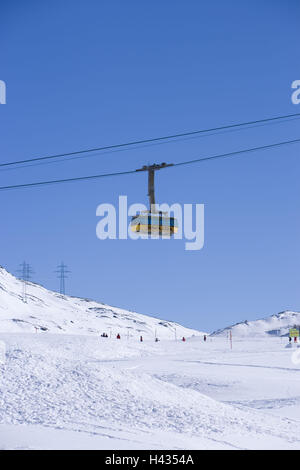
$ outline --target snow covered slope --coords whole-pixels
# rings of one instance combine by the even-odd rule
[[[22,292],[23,286],[22,282],[0,266],[0,332],[26,332],[30,333],[38,331],[54,333],[81,334],[97,334],[105,332],[110,336],[118,334],[137,338],[141,335],[146,338],[154,339],[155,331],[159,339],[173,339],[176,333],[177,337],[197,335],[202,334],[198,331],[186,328],[176,323],[158,319],[153,317],[131,312],[89,300],[67,296],[48,290],[37,284],[27,283],[27,303],[24,302]]]
[[[7,350],[5,360],[0,366],[0,449],[175,449],[300,449],[300,415],[299,378],[300,364],[292,362],[291,351],[284,348],[287,338],[247,339],[235,340],[231,351],[226,338],[210,338],[205,342],[200,338],[191,338],[184,342],[147,340],[141,343],[133,339],[125,340],[107,339],[81,335],[48,334],[40,333],[0,333],[0,340]]]
[[[254,321],[246,321],[215,331],[211,336],[226,336],[230,329],[235,337],[259,336],[263,335],[284,336],[288,334],[289,329],[295,326],[300,326],[300,312],[285,311],[263,319]]]
[[[21,282],[1,267],[0,272],[0,391],[0,449],[213,449],[300,449],[300,411],[299,382],[300,358],[295,344],[292,350],[285,348],[288,338],[264,337],[235,338],[232,350],[226,337],[209,337],[205,343],[199,332],[185,328],[177,324],[107,306],[92,301],[60,295],[35,284],[28,284],[28,302],[23,303]],[[280,324],[283,332],[289,323],[295,324],[299,314],[287,312],[259,322],[253,322],[241,327],[242,332],[255,328],[257,334],[269,332]],[[175,327],[178,336],[187,336],[187,342],[173,341]],[[109,335],[111,328],[112,338],[100,338],[95,335],[105,330]],[[155,329],[162,340],[157,343],[153,341]],[[145,342],[139,342],[140,333],[145,337]],[[120,332],[121,341],[114,336]]]

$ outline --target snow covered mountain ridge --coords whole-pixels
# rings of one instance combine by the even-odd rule
[[[23,282],[0,266],[0,332],[33,332],[37,331],[55,333],[93,335],[105,332],[110,336],[118,334],[137,338],[141,335],[146,338],[154,338],[155,334],[161,339],[166,339],[203,335],[200,331],[187,328],[177,323],[129,311],[90,300],[63,295],[45,288],[40,285],[29,282],[27,284],[27,302],[25,303],[23,297]],[[235,337],[260,336],[287,336],[290,328],[296,325],[300,326],[300,312],[285,311],[260,320],[241,322],[213,332],[211,336],[226,336],[230,330]]]
[[[212,336],[226,336],[230,330],[233,335],[239,337],[270,335],[271,336],[287,336],[290,328],[295,326],[300,327],[300,312],[288,311],[284,311],[259,320],[241,322],[216,331],[212,333]]]
[[[161,339],[174,339],[176,334],[178,338],[184,336],[201,335],[199,331],[186,328],[174,322],[162,320],[157,318],[128,311],[90,300],[63,295],[49,290],[40,285],[27,282],[27,302],[25,303],[23,297],[23,282],[15,277],[2,267],[0,267],[0,332],[43,332],[88,335],[93,335],[105,332],[110,336],[118,334],[137,338],[141,335],[146,338],[154,338],[155,334]]]

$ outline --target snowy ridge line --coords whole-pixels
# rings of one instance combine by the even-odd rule
[[[204,333],[185,327],[175,322],[164,320],[115,307],[88,299],[63,295],[47,289],[39,284],[27,282],[27,288],[26,303],[23,294],[23,281],[10,274],[6,269],[0,266],[0,332],[24,332],[33,333],[40,332],[89,335],[98,335],[104,332],[113,337],[119,333],[122,339],[127,338],[134,338],[138,340],[140,336],[154,340],[155,333],[159,339],[173,339],[183,337],[198,336]]]
[[[233,335],[237,337],[258,336],[288,336],[289,332],[289,329],[295,326],[300,327],[300,312],[298,312],[287,310],[262,319],[257,320],[240,322],[230,326],[214,331],[210,336],[226,336],[231,331]]]

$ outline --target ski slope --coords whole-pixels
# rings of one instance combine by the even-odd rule
[[[298,319],[296,312],[287,312],[263,320],[233,327],[233,350],[227,339],[228,328],[203,341],[203,333],[186,328],[176,323],[127,311],[85,299],[63,296],[32,283],[27,286],[28,293],[26,304],[22,294],[22,282],[1,268],[0,273],[0,449],[260,449],[300,449],[300,360],[292,362],[292,354],[299,351],[294,343],[291,349],[286,348],[287,338],[269,332],[280,327],[282,332]],[[108,333],[108,338],[99,337],[103,331]],[[160,342],[154,342],[155,334],[160,338]],[[115,339],[118,332],[122,339]],[[182,336],[187,338],[186,342],[181,341]],[[144,342],[138,341],[141,334]]]
[[[0,408],[0,448],[9,449],[190,449],[300,449],[300,366],[291,361],[291,350],[285,349],[286,339],[275,338],[234,341],[232,351],[226,338],[209,338],[205,344],[201,337],[192,337],[186,341],[162,340],[159,344],[150,339],[142,343],[134,339],[101,338],[93,336],[40,333],[0,333],[0,340],[6,344],[6,362],[1,365]]]
[[[53,333],[70,334],[98,335],[106,332],[110,337],[118,334],[137,338],[141,335],[146,338],[154,338],[156,333],[159,339],[172,339],[178,337],[204,334],[198,331],[190,329],[176,323],[110,306],[86,299],[67,296],[49,290],[37,284],[27,282],[27,295],[25,304],[23,293],[23,283],[0,266],[0,332],[31,332],[40,331]]]

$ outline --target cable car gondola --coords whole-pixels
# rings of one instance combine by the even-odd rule
[[[131,222],[131,231],[138,232],[150,235],[154,234],[163,236],[172,235],[178,231],[178,224],[177,220],[173,217],[169,217],[167,212],[155,212],[145,211],[132,217]]]
[[[178,223],[175,217],[170,217],[168,213],[156,210],[154,187],[154,171],[170,166],[172,165],[170,164],[163,163],[159,165],[155,164],[150,166],[145,166],[137,171],[148,171],[148,193],[150,206],[150,210],[139,213],[132,217],[131,222],[131,231],[147,235],[170,236],[178,232]]]

